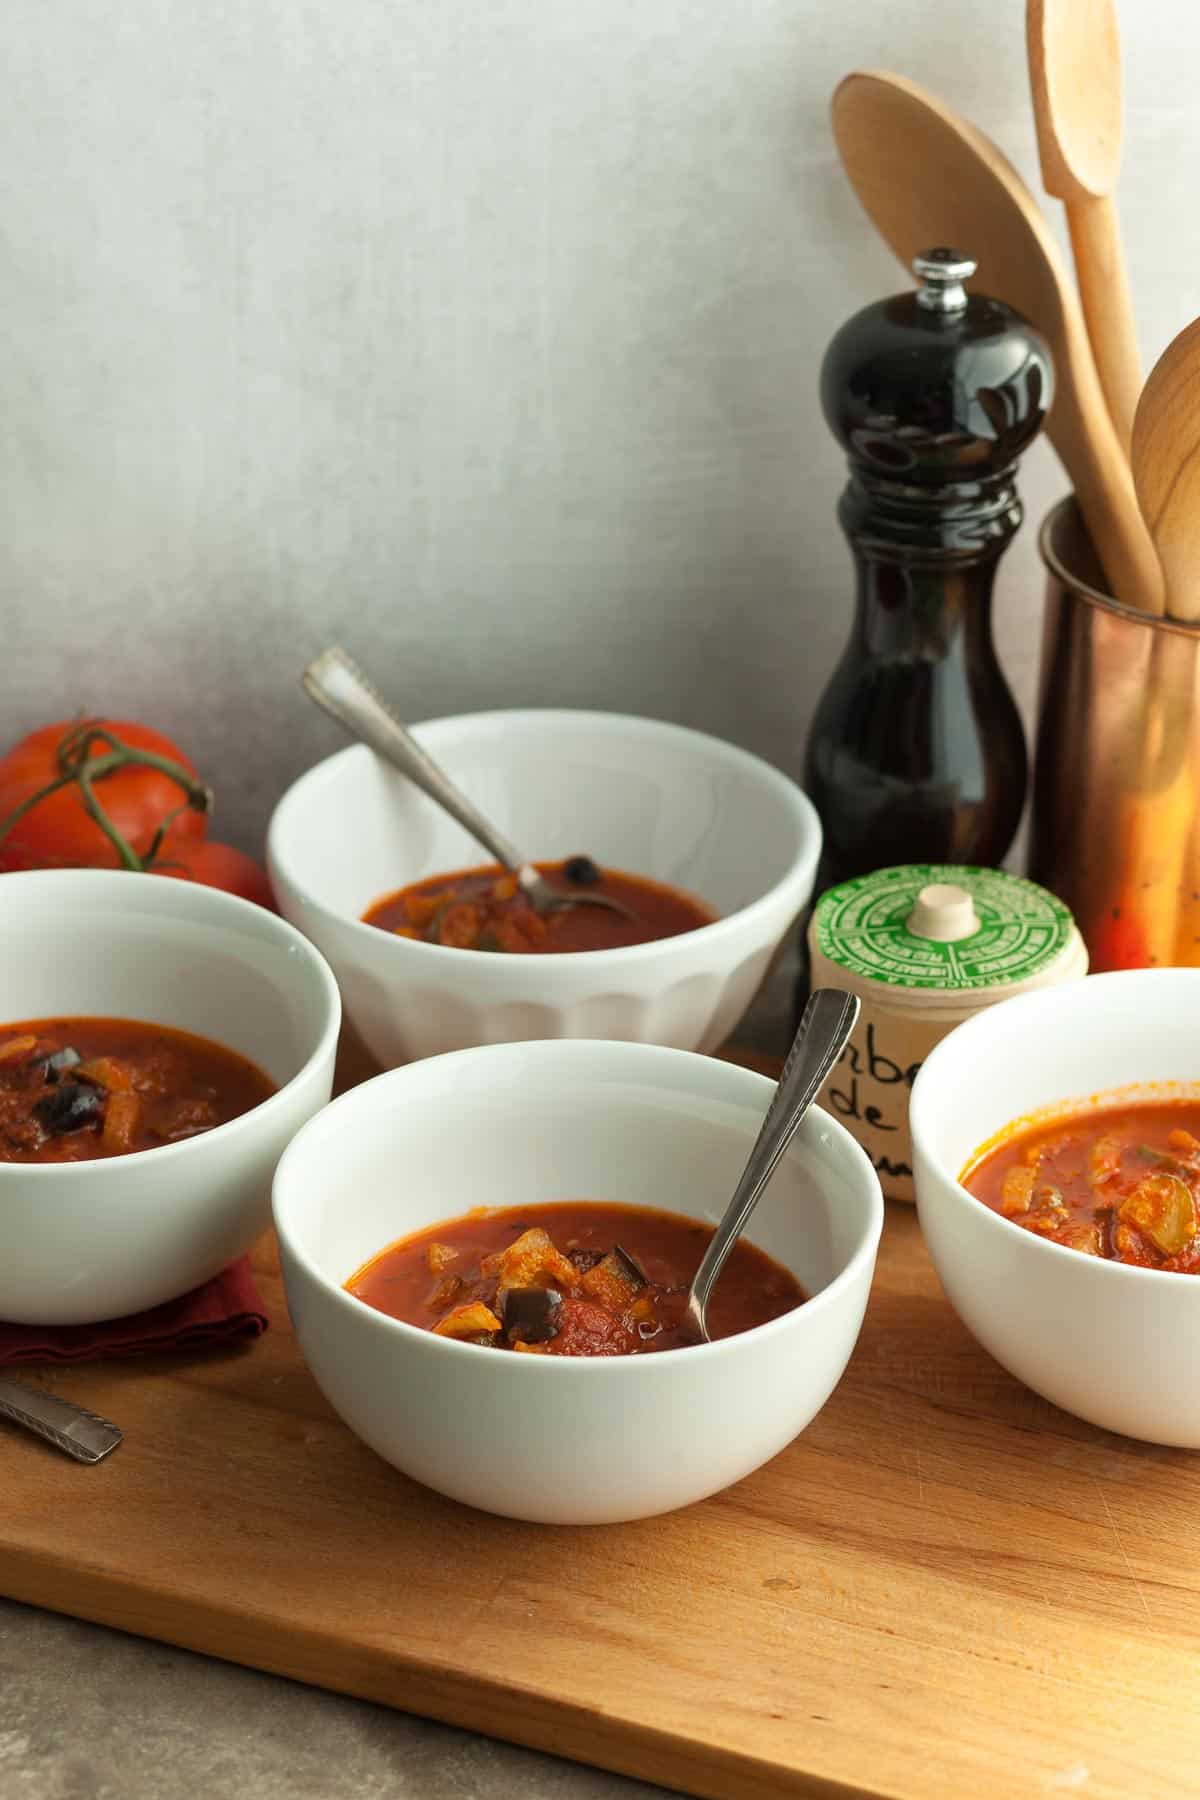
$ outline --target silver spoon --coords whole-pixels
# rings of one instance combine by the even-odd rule
[[[302,685],[309,697],[354,736],[396,767],[470,833],[516,879],[535,912],[543,916],[581,905],[600,907],[633,922],[637,915],[623,904],[607,896],[561,893],[473,804],[420,745],[345,652],[333,646],[318,656],[302,675]]]
[[[844,1049],[859,1014],[860,1002],[856,996],[834,989],[818,989],[810,996],[774,1095],[730,1203],[700,1263],[687,1295],[686,1316],[702,1341],[710,1341],[706,1313],[711,1293],[727,1258],[824,1081]]]
[[[30,1387],[0,1375],[0,1417],[22,1426],[78,1461],[91,1464],[100,1461],[122,1442],[122,1432],[114,1424],[80,1406],[44,1389]]]

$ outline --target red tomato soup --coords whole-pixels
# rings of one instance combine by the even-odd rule
[[[242,1056],[210,1040],[158,1025],[118,1019],[72,1017],[29,1021],[0,1027],[0,1161],[31,1163],[79,1162],[150,1149],[198,1135],[251,1110],[277,1090],[267,1076]]]
[[[599,896],[619,901],[633,917],[627,918],[604,908],[580,904],[545,916],[537,914],[511,875],[494,865],[429,877],[374,902],[364,915],[364,921],[399,936],[451,947],[506,953],[567,953],[626,947],[678,935],[713,922],[717,915],[700,901],[678,889],[634,875],[602,869],[583,856],[535,865],[564,896]]]
[[[973,1195],[1020,1227],[1081,1252],[1142,1267],[1186,1273],[1200,1272],[1200,1100],[1162,1100],[1142,1104],[1099,1106],[1013,1133],[972,1161],[959,1179]]]
[[[468,1213],[400,1240],[371,1260],[346,1283],[347,1291],[384,1313],[440,1335],[498,1349],[531,1354],[601,1356],[658,1352],[697,1342],[685,1321],[685,1294],[713,1232],[709,1226],[680,1215],[635,1206],[590,1202],[563,1202]],[[736,1242],[709,1303],[708,1320],[712,1337],[727,1337],[761,1324],[801,1305],[806,1297],[791,1273],[743,1239]]]

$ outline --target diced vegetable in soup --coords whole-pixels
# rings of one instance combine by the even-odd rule
[[[1200,1273],[1200,1100],[1164,1100],[1135,1105],[1098,1107],[1015,1132],[971,1162],[960,1179],[972,1194],[1022,1228],[1067,1247],[1099,1257],[1148,1268],[1187,1273]]]
[[[364,921],[398,936],[450,947],[498,953],[553,954],[619,948],[675,936],[711,923],[717,917],[709,907],[681,890],[637,876],[600,868],[586,856],[536,866],[565,897],[598,896],[618,901],[632,917],[592,905],[578,905],[540,916],[519,888],[515,877],[495,865],[425,878],[374,903],[364,915]]]
[[[696,1343],[685,1321],[686,1292],[713,1232],[710,1227],[688,1217],[647,1208],[595,1202],[562,1202],[470,1213],[398,1241],[369,1262],[345,1283],[348,1291],[384,1313],[448,1338],[518,1353],[565,1356],[609,1356],[662,1351]],[[771,1320],[803,1303],[806,1296],[791,1273],[744,1239],[737,1241],[710,1300],[707,1319],[712,1337],[727,1337]]]
[[[245,1113],[275,1092],[274,1084],[250,1061],[210,1040],[154,1024],[106,1018],[58,1018],[0,1026],[0,1161],[34,1163],[86,1161],[154,1148],[196,1136]]]

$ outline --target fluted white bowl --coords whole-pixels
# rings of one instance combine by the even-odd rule
[[[781,1161],[747,1231],[748,1238],[794,1273],[809,1296],[807,1303],[751,1330],[711,1343],[653,1354],[598,1358],[521,1356],[449,1340],[383,1314],[345,1291],[345,1280],[391,1241],[482,1203],[510,1206],[575,1197],[663,1207],[716,1225],[775,1090],[767,1078],[725,1062],[647,1045],[609,1042],[549,1042],[484,1047],[386,1072],[338,1099],[298,1135],[277,1168],[273,1203],[289,1309],[307,1364],[331,1404],[362,1440],[405,1474],[451,1497],[497,1514],[561,1524],[602,1523],[644,1517],[691,1503],[742,1478],[784,1448],[822,1408],[842,1375],[861,1328],[884,1217],[879,1182],[864,1151],[841,1125],[815,1107]]]
[[[602,864],[680,886],[718,912],[715,923],[657,943],[580,954],[500,955],[449,948],[393,936],[361,921],[363,912],[384,894],[427,876],[481,863],[487,857],[467,834],[404,778],[362,746],[353,746],[314,766],[283,795],[270,824],[267,862],[280,909],[324,952],[337,976],[349,1018],[374,1056],[384,1067],[477,1044],[562,1037],[638,1040],[702,1052],[718,1047],[741,1019],[783,938],[811,895],[821,843],[820,821],[805,794],[779,770],[722,740],[669,724],[619,714],[551,710],[493,712],[441,719],[414,727],[415,736],[494,821],[535,860],[587,853]]]

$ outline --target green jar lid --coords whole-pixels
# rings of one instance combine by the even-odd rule
[[[957,865],[908,865],[878,870],[830,889],[817,904],[809,935],[822,956],[859,981],[942,994],[974,992],[1036,982],[1079,944],[1071,912],[1053,895],[1033,882],[998,870]]]

